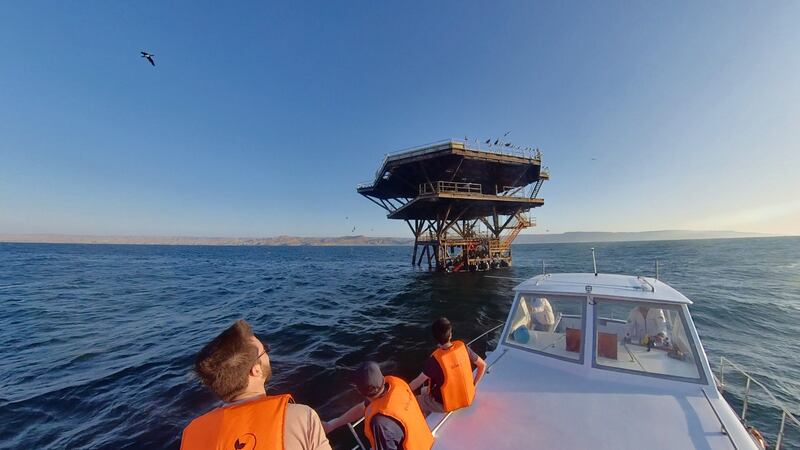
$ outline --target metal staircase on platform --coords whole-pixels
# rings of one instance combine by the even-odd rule
[[[523,229],[528,228],[534,225],[534,222],[523,214],[519,213],[515,215],[516,223],[505,236],[501,236],[499,240],[495,244],[496,251],[505,251],[509,250],[512,243]]]

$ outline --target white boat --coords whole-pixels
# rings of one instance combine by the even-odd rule
[[[654,278],[589,273],[585,274],[550,274],[537,276],[517,285],[515,299],[496,349],[487,356],[488,372],[478,387],[476,398],[471,406],[448,415],[432,414],[428,419],[436,437],[434,450],[539,448],[546,449],[741,449],[762,449],[720,392],[687,307],[693,303],[670,286]],[[540,303],[547,298],[556,322],[548,326],[537,323],[531,301]],[[627,319],[640,313],[650,330],[637,329],[636,321]]]
[[[588,273],[539,275],[516,286],[515,297],[496,349],[486,354],[487,369],[471,406],[446,414],[432,413],[427,419],[435,437],[434,450],[495,449],[561,449],[568,450],[601,449],[618,450],[701,449],[763,450],[767,445],[757,430],[746,426],[745,416],[751,383],[763,388],[782,412],[780,427],[773,449],[780,449],[786,423],[800,427],[800,423],[762,384],[724,357],[720,361],[741,372],[747,381],[743,410],[739,416],[720,393],[724,380],[715,378],[688,309],[693,302],[665,283],[654,278]],[[354,427],[364,420],[348,425],[360,448],[365,448]],[[548,325],[548,312],[539,310],[546,303],[552,311]]]

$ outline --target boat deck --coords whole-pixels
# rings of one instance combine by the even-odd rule
[[[734,449],[731,439],[723,432],[718,414],[725,421],[737,422],[735,415],[725,401],[714,393],[704,393],[700,384],[683,383],[666,388],[662,385],[633,384],[606,378],[587,378],[585,374],[552,366],[538,365],[532,370],[529,357],[523,350],[509,349],[504,353],[491,355],[489,363],[494,365],[479,386],[473,406],[452,414],[437,431],[434,449],[442,450],[472,448],[512,449],[527,448],[570,449],[696,449]],[[442,418],[442,414],[432,414],[428,419],[432,429]],[[736,442],[749,442],[745,434]]]

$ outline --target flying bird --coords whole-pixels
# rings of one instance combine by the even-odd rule
[[[511,131],[510,130],[506,132],[503,136],[506,137]]]
[[[353,232],[355,232],[356,228],[357,227],[353,227],[352,232],[351,230],[351,234]]]
[[[491,140],[492,139],[488,139],[484,142],[487,144],[490,144]]]
[[[499,141],[499,139],[497,139],[494,141],[494,145],[498,145]]]
[[[511,143],[505,143],[505,145],[504,143],[505,147],[510,147],[511,145]]]
[[[141,51],[141,57],[145,58],[149,61],[152,66],[156,66],[155,65],[153,58],[154,55],[144,51]]]

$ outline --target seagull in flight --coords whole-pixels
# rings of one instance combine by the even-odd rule
[[[141,51],[141,57],[145,58],[149,61],[152,66],[156,66],[155,65],[153,58],[154,55],[144,51]]]
[[[510,134],[511,131],[510,130],[506,132],[505,132],[503,136],[504,137],[505,137],[509,134]]]

